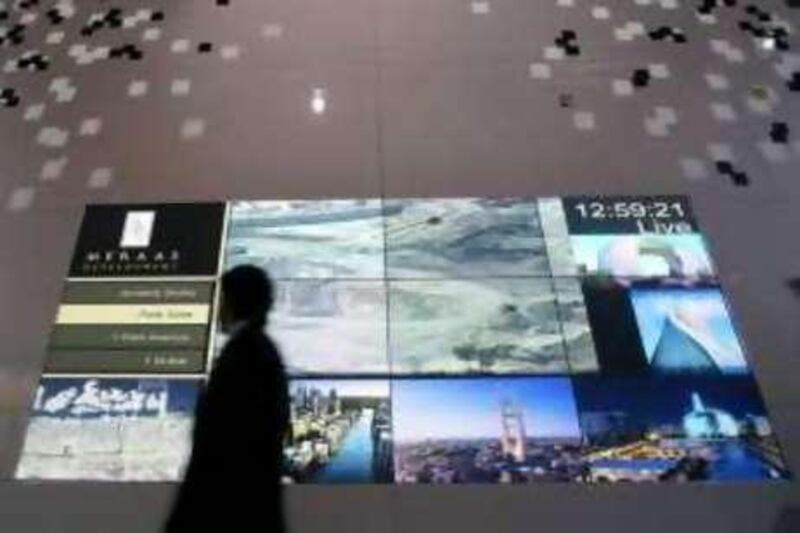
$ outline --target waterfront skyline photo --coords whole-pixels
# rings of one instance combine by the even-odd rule
[[[349,380],[303,379],[290,381],[290,401],[291,423],[288,441],[285,448],[286,480],[293,483],[348,484],[390,482],[392,478],[392,428],[389,380]]]

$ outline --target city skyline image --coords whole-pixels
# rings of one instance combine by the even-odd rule
[[[526,378],[423,379],[395,380],[392,384],[392,395],[395,441],[399,443],[443,439],[485,439],[500,438],[502,431],[502,411],[504,404],[510,404],[521,411],[528,437],[546,439],[580,439],[580,432],[571,382],[568,377],[534,377]]]
[[[382,483],[392,480],[392,435],[390,385],[388,380],[353,380],[303,379],[290,381],[290,429],[284,452],[287,482],[296,483],[340,484],[345,483]]]

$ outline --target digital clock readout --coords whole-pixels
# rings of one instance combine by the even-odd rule
[[[603,202],[596,201],[592,202],[577,202],[573,207],[582,217],[594,219],[610,219],[649,218],[663,219],[682,218],[687,217],[682,202],[659,202],[647,203],[639,201],[624,202],[622,201],[609,204]]]
[[[680,196],[663,196],[659,197],[573,197],[564,199],[564,206],[570,233],[575,234],[618,233],[680,233],[696,231],[697,229],[687,198]]]

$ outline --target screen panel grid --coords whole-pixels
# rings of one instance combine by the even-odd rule
[[[177,480],[187,456],[194,403],[213,363],[204,359],[227,341],[216,326],[216,286],[222,271],[243,263],[264,267],[276,282],[276,303],[266,328],[281,350],[290,377],[291,427],[285,449],[286,483],[471,483],[737,481],[784,479],[790,477],[701,232],[686,197],[585,197],[557,198],[461,198],[247,201],[213,204],[88,207],[50,343],[17,477],[42,479]]]

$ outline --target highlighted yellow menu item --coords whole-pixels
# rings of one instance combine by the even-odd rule
[[[57,316],[56,323],[60,325],[73,324],[208,324],[210,317],[210,304],[173,304],[139,305],[76,304],[65,304],[60,306]]]

